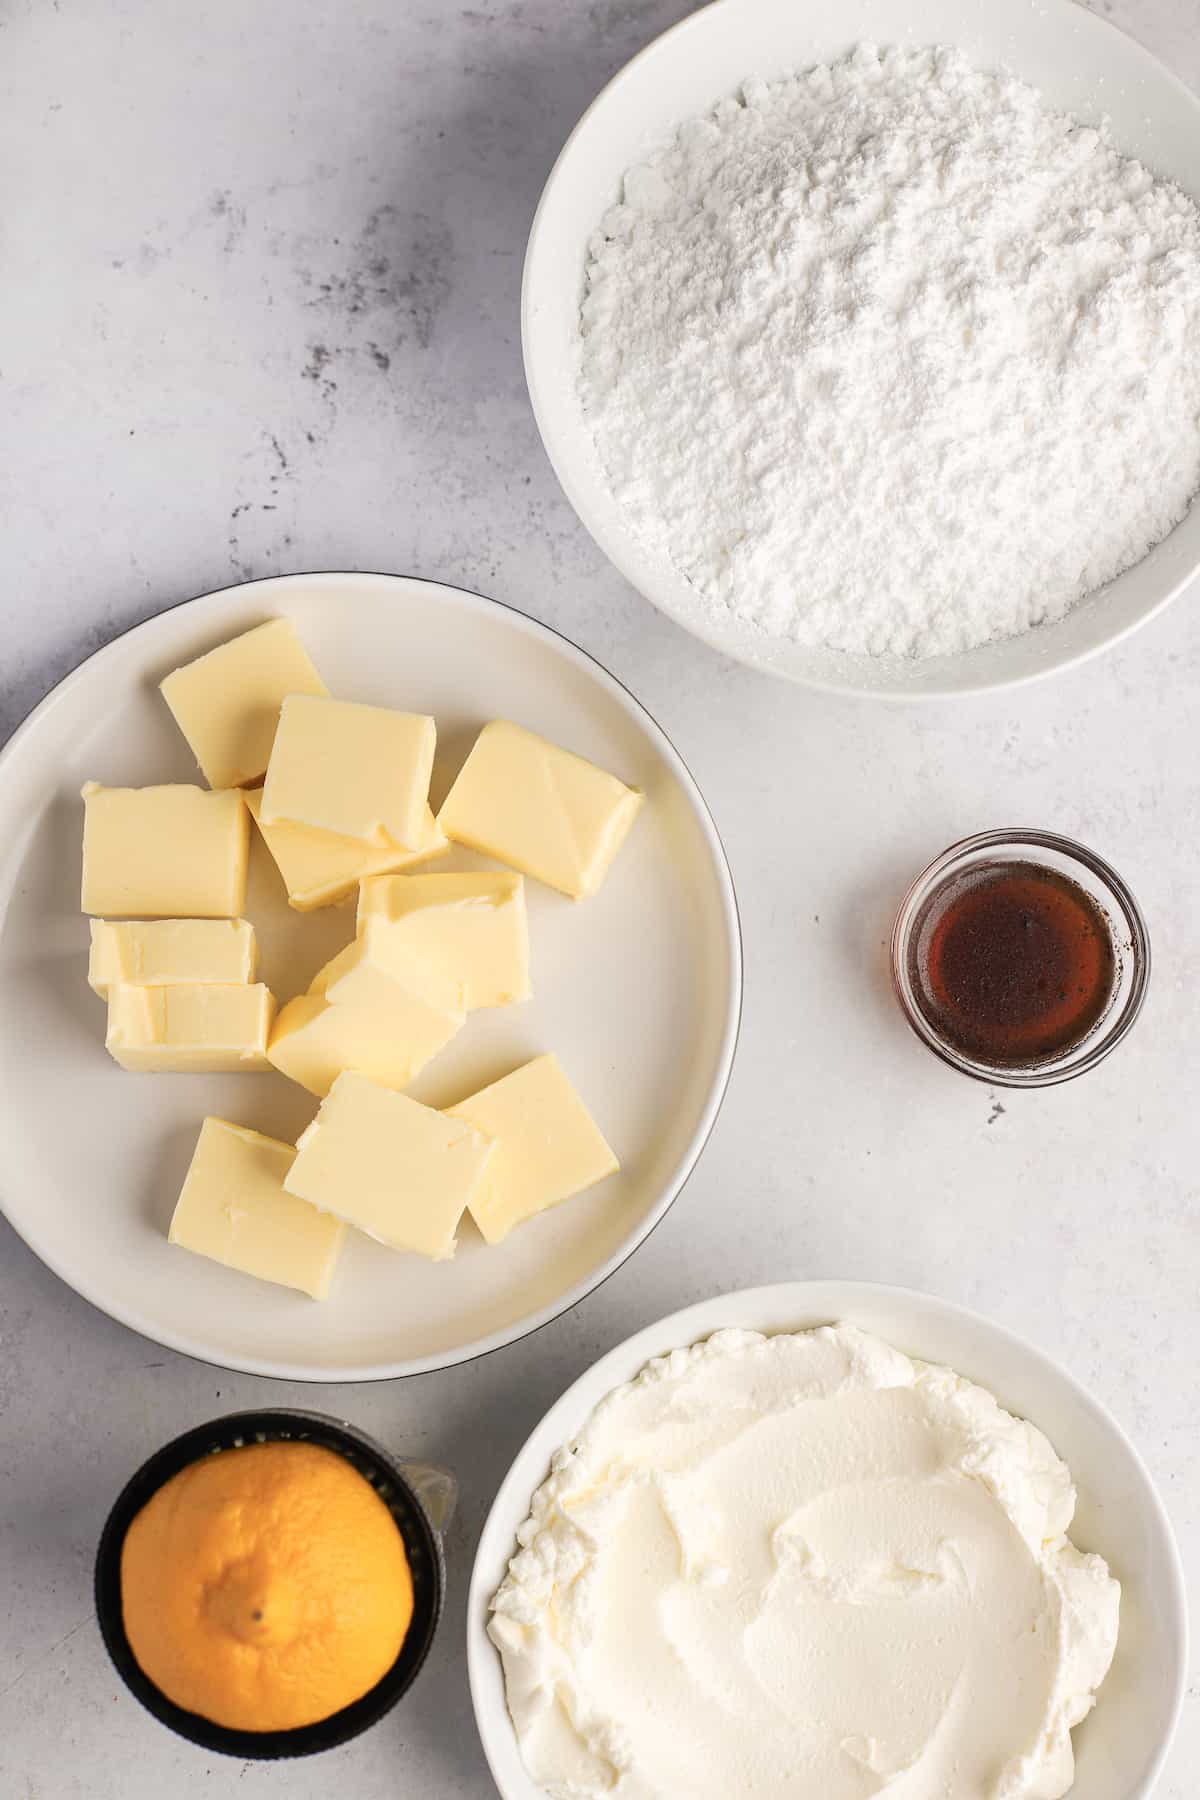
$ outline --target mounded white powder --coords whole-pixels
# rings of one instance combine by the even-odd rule
[[[625,178],[623,198],[593,236],[582,320],[581,393],[609,485],[639,537],[689,578],[707,611],[813,646],[910,657],[955,652],[1053,620],[1147,553],[1179,521],[1200,484],[1200,213],[1189,197],[1116,149],[1107,132],[1048,109],[1036,90],[1005,75],[978,72],[954,49],[882,50],[862,44],[843,61],[779,83],[750,82]]]

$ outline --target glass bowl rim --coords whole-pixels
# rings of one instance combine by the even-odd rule
[[[898,906],[890,944],[892,986],[906,1022],[921,1042],[942,1061],[962,1074],[995,1087],[1040,1089],[1074,1079],[1098,1065],[1127,1036],[1142,1011],[1151,973],[1151,944],[1145,917],[1131,889],[1113,866],[1090,847],[1061,834],[1035,827],[1005,827],[971,834],[950,844],[913,879]],[[944,1040],[927,1021],[913,1000],[907,969],[911,933],[922,903],[956,866],[982,850],[1024,848],[1051,851],[1084,868],[1105,887],[1126,922],[1131,949],[1129,989],[1064,1061],[1036,1064],[1024,1069],[1002,1068],[965,1055]]]

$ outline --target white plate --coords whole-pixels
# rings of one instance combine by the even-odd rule
[[[546,1477],[552,1452],[577,1434],[598,1402],[653,1358],[732,1326],[772,1333],[846,1320],[921,1359],[950,1366],[990,1390],[1008,1410],[1037,1424],[1069,1465],[1080,1495],[1071,1535],[1080,1547],[1103,1554],[1123,1586],[1118,1651],[1093,1713],[1075,1732],[1077,1800],[1148,1800],[1172,1739],[1182,1701],[1187,1663],[1187,1623],[1183,1574],[1169,1521],[1140,1457],[1110,1414],[1066,1373],[1030,1344],[973,1313],[920,1293],[863,1283],[829,1281],[783,1284],[721,1296],[669,1316],[626,1341],[587,1371],[548,1412],[516,1458],[492,1506],[476,1556],[468,1602],[468,1662],[473,1705],[485,1752],[502,1800],[545,1800],[524,1770],[505,1703],[500,1659],[486,1635],[489,1601],[502,1579],[533,1493]]]
[[[640,1244],[680,1190],[711,1130],[730,1073],[740,1008],[741,960],[734,891],[722,848],[703,800],[671,744],[630,694],[580,650],[523,615],[457,589],[398,577],[329,574],[271,579],[198,599],[145,623],[94,655],[45,700],[0,756],[0,1094],[0,1202],[15,1229],[58,1275],[111,1316],[165,1345],[242,1371],[316,1381],[382,1378],[445,1366],[513,1341],[579,1300]],[[85,983],[88,928],[78,911],[83,780],[132,785],[199,778],[155,683],[173,667],[273,614],[290,616],[335,695],[434,713],[440,727],[433,800],[440,801],[481,723],[507,715],[584,754],[646,791],[649,800],[599,896],[577,905],[530,881],[528,889],[535,998],[526,1006],[477,1014],[411,1090],[428,1104],[449,1104],[543,1049],[556,1050],[621,1159],[622,1173],[487,1249],[466,1223],[455,1262],[434,1267],[350,1233],[331,1299],[322,1306],[169,1246],[164,1235],[203,1116],[211,1112],[292,1140],[316,1110],[314,1099],[279,1075],[161,1076],[124,1074],[103,1050],[104,1008]],[[282,1001],[306,987],[317,966],[353,935],[353,908],[291,913],[276,871],[254,831],[248,913],[259,928],[264,976]],[[458,851],[440,868],[480,863]]]
[[[842,55],[857,42],[955,45],[981,67],[1004,66],[1039,88],[1055,106],[1092,120],[1109,115],[1118,145],[1200,198],[1200,101],[1139,44],[1073,0],[842,0],[830,7],[792,0],[720,0],[688,17],[648,46],[611,81],[580,120],[551,172],[531,229],[525,266],[522,329],[527,382],[543,442],[563,489],[589,532],[626,578],[651,601],[697,636],[737,659],[810,685],[846,692],[908,698],[974,693],[1049,674],[1113,644],[1166,605],[1200,567],[1200,510],[1198,506],[1153,553],[1056,624],[957,656],[901,662],[810,649],[710,620],[685,577],[634,538],[599,469],[577,388],[579,316],[588,239],[618,194],[625,170],[670,136],[683,119],[706,111],[750,74],[773,79]]]

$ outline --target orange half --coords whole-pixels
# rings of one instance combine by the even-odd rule
[[[403,1644],[413,1613],[413,1583],[400,1531],[383,1501],[351,1464],[330,1450],[296,1441],[222,1450],[183,1469],[157,1491],[132,1521],[121,1549],[121,1596],[125,1633],[139,1667],[170,1701],[225,1728],[265,1732],[293,1729],[323,1720],[368,1693],[391,1667]]]

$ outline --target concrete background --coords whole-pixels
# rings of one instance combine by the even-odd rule
[[[58,1283],[0,1223],[0,1795],[5,1800],[187,1800],[219,1794],[472,1797],[493,1792],[473,1729],[462,1650],[464,1598],[474,1541],[493,1490],[531,1424],[578,1371],[637,1326],[715,1290],[783,1277],[856,1276],[922,1286],[985,1311],[1032,1337],[1107,1401],[1148,1458],[1190,1559],[1200,1550],[1200,1437],[1195,1429],[1200,939],[1200,629],[1194,593],[1104,662],[1011,697],[896,712],[804,694],[727,664],[664,622],[601,558],[559,494],[536,437],[520,370],[517,304],[523,241],[543,178],[580,109],[633,50],[690,9],[678,0],[261,0],[186,6],[175,0],[15,0],[0,16],[0,181],[5,189],[0,320],[1,737],[62,674],[117,631],[181,598],[261,573],[336,567],[407,571],[482,589],[565,630],[633,687],[683,750],[718,817],[739,887],[748,958],[744,1037],[725,1114],[688,1192],[647,1246],[592,1300],[524,1344],[468,1367],[402,1384],[313,1391],[228,1374],[174,1356],[112,1324]],[[110,1671],[91,1615],[90,1560],[105,1511],[128,1473],[162,1440],[222,1410],[279,1400],[340,1411],[402,1451],[453,1466],[464,1498],[451,1538],[449,1609],[432,1662],[404,1706],[333,1760],[276,1768],[228,1763],[173,1740],[131,1702]],[[964,831],[1009,822],[1041,823],[1090,840],[1130,878],[1151,919],[1157,967],[1148,1013],[1127,1047],[1084,1081],[1046,1094],[994,1095],[943,1070],[905,1034],[888,991],[883,944],[899,892],[927,858]],[[1101,0],[1100,7],[1200,87],[1196,0]],[[1200,1723],[1192,1697],[1161,1800],[1192,1800]]]

